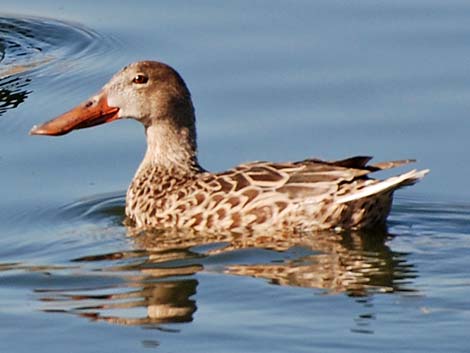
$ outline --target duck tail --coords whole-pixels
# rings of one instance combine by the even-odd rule
[[[429,171],[429,169],[419,170],[414,169],[406,173],[391,177],[374,184],[369,185],[356,192],[352,194],[341,196],[335,199],[335,203],[340,204],[349,202],[371,196],[371,195],[384,193],[393,190],[406,186],[412,185],[424,177]]]

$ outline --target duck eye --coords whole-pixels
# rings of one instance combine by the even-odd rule
[[[140,74],[138,74],[133,78],[132,82],[138,84],[144,84],[148,82],[148,77],[144,75]]]

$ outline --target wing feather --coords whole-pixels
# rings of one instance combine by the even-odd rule
[[[335,194],[343,184],[364,180],[360,183],[369,184],[372,180],[366,176],[372,172],[402,166],[414,162],[412,159],[400,160],[368,164],[372,157],[368,156],[356,156],[350,158],[334,161],[325,161],[313,158],[290,163],[278,163],[259,161],[240,165],[233,169],[216,175],[216,179],[222,186],[223,191],[241,194],[247,190],[256,190],[256,199],[263,198],[269,194],[281,194],[293,201],[309,199],[318,200]],[[362,194],[371,194],[395,187],[419,178],[420,174],[412,176],[407,174],[408,178],[393,179],[388,183],[377,186],[371,187],[356,196],[348,195],[341,196],[340,203],[350,200],[360,198]]]

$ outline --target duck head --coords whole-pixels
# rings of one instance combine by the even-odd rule
[[[144,162],[158,162],[168,164],[196,164],[196,144],[195,115],[189,90],[181,77],[174,69],[167,65],[156,61],[141,61],[126,66],[116,74],[110,80],[99,92],[76,107],[52,120],[38,126],[34,126],[29,133],[33,135],[50,135],[55,136],[67,134],[73,130],[91,127],[120,119],[134,119],[143,124],[146,130],[148,148]]]
[[[174,125],[190,128],[195,125],[194,112],[189,91],[180,75],[168,65],[154,61],[140,61],[127,66],[114,75],[108,83],[96,94],[69,111],[39,126],[34,126],[30,132],[33,135],[63,135],[77,129],[85,128],[110,122],[119,119],[131,118],[140,122],[146,127],[157,124],[161,121],[171,120]]]

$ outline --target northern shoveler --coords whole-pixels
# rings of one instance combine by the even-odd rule
[[[413,184],[424,176],[429,170],[414,170],[382,180],[370,178],[369,173],[402,165],[413,161],[407,160],[368,164],[370,157],[359,156],[337,161],[325,161],[314,159],[286,163],[258,162],[243,164],[222,173],[211,173],[200,167],[197,157],[195,114],[189,90],[180,75],[168,65],[153,61],[140,61],[124,67],[95,95],[75,108],[52,120],[32,129],[31,135],[62,135],[74,130],[93,126],[124,118],[133,118],[144,125],[147,139],[147,151],[127,191],[126,204],[126,214],[138,227],[181,228],[209,231],[284,230],[356,229],[384,224],[390,210],[393,192],[400,187]]]

